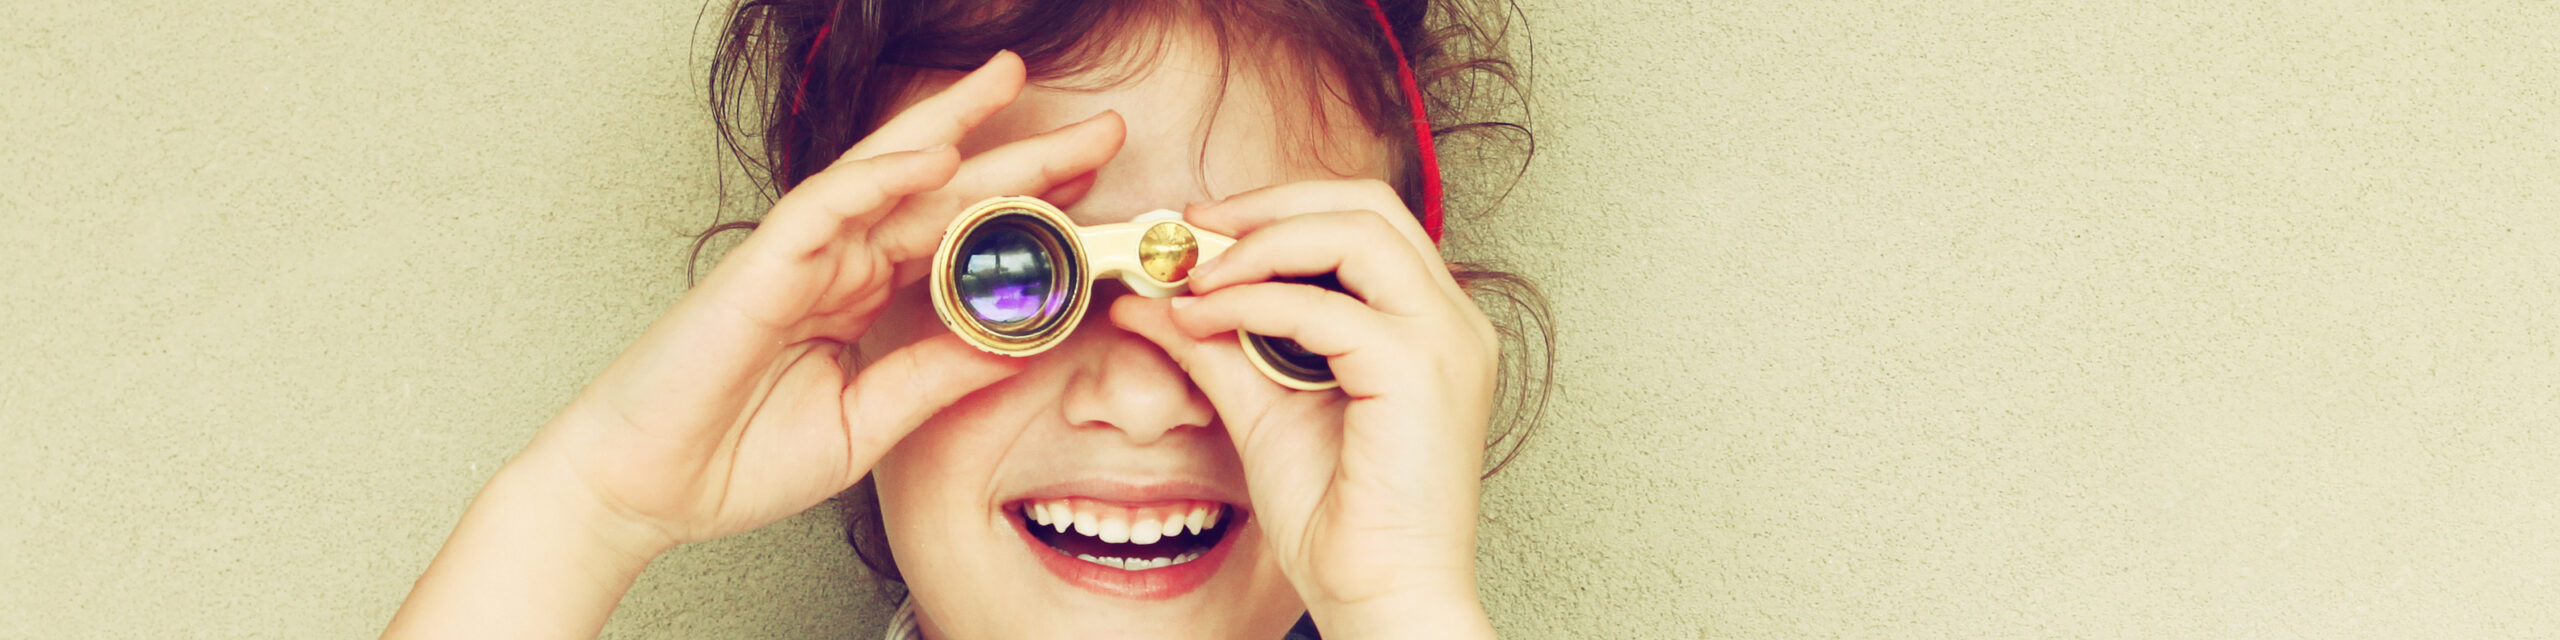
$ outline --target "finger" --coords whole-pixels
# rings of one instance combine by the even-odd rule
[[[1444,271],[1436,246],[1397,193],[1385,182],[1373,179],[1347,179],[1285,183],[1235,194],[1217,202],[1197,204],[1185,211],[1185,219],[1204,228],[1234,236],[1248,235],[1267,225],[1294,215],[1310,212],[1343,211],[1374,211],[1397,230],[1398,234],[1415,247],[1436,269]]]
[[[868,242],[896,265],[932,254],[955,215],[964,207],[989,197],[1043,193],[1096,171],[1118,153],[1126,137],[1126,124],[1116,112],[1106,111],[1084,121],[996,147],[963,161],[950,181],[928,197],[910,199],[882,218],[872,231]],[[899,285],[910,281],[902,276]]]
[[[901,348],[865,367],[843,392],[844,411],[848,418],[850,458],[858,463],[849,471],[858,479],[888,449],[931,416],[969,394],[1024,370],[1026,360],[981,352],[953,334],[943,332]]]
[[[1279,499],[1274,492],[1299,493],[1289,488],[1321,487],[1324,483],[1305,480],[1329,477],[1340,449],[1341,429],[1330,426],[1339,422],[1339,417],[1303,419],[1293,414],[1310,410],[1339,410],[1329,397],[1321,404],[1290,403],[1283,409],[1283,400],[1297,393],[1270,381],[1254,367],[1232,333],[1201,340],[1185,333],[1171,321],[1169,300],[1130,295],[1118,297],[1108,309],[1112,323],[1163,348],[1225,419],[1221,421],[1245,466],[1248,482],[1253,487],[1256,504],[1278,508],[1283,501],[1293,504],[1312,503],[1314,495]]]
[[[906,196],[938,189],[955,176],[961,162],[956,151],[946,148],[898,153],[833,166],[808,178],[780,199],[732,254],[794,260],[829,246],[839,239],[848,221],[881,213]],[[720,276],[716,267],[712,277]]]
[[[944,190],[971,201],[998,196],[1039,194],[1095,171],[1117,155],[1124,143],[1128,132],[1124,117],[1115,110],[1106,110],[1079,122],[993,148],[969,158]],[[1063,207],[1066,203],[1051,201]]]
[[[1097,172],[1088,172],[1059,183],[1034,197],[1063,209],[1070,209],[1092,192]]]
[[[1187,373],[1213,404],[1225,406],[1250,406],[1250,402],[1283,392],[1284,388],[1268,382],[1248,360],[1237,341],[1229,337],[1198,338],[1185,333],[1172,319],[1169,299],[1125,295],[1115,299],[1108,309],[1108,316],[1113,325],[1154,343]]]
[[[1340,211],[1294,215],[1244,236],[1221,255],[1191,272],[1190,290],[1204,294],[1235,285],[1269,280],[1276,276],[1309,276],[1333,273],[1350,293],[1383,312],[1416,318],[1446,310],[1449,290],[1442,288],[1427,263],[1378,215],[1363,211]]]
[[[1238,331],[1294,340],[1305,349],[1323,355],[1349,405],[1339,433],[1345,466],[1382,458],[1433,459],[1464,458],[1469,465],[1476,460],[1465,442],[1480,441],[1482,434],[1441,427],[1450,424],[1468,424],[1469,416],[1445,415],[1452,373],[1475,370],[1475,363],[1458,356],[1463,350],[1399,328],[1393,320],[1337,292],[1291,283],[1259,283],[1231,287],[1196,298],[1171,297],[1174,323],[1190,336],[1218,335]],[[1266,435],[1246,433],[1239,436],[1270,444]],[[1260,383],[1277,391],[1281,387],[1266,380]],[[1392,397],[1388,402],[1362,402]],[[1254,452],[1246,452],[1249,466]]]
[[[644,390],[638,395],[647,396],[699,388],[705,380],[751,380],[785,346],[802,338],[791,333],[816,300],[832,265],[813,264],[811,258],[835,240],[843,218],[881,208],[905,194],[935,188],[949,179],[959,163],[955,153],[944,151],[894,154],[846,165],[826,184],[812,186],[787,206],[779,202],[761,226],[716,266],[708,276],[647,330],[606,375],[627,378],[619,387]]]
[[[967,133],[1014,101],[1026,84],[1024,62],[1011,51],[1000,51],[986,63],[939,92],[904,109],[848,150],[838,161],[856,160],[897,152],[958,143]]]
[[[1306,350],[1326,357],[1344,391],[1356,398],[1374,395],[1393,378],[1413,341],[1397,335],[1388,317],[1344,294],[1312,286],[1278,281],[1233,286],[1201,296],[1173,297],[1173,321],[1185,333],[1198,339],[1238,331],[1294,340]]]

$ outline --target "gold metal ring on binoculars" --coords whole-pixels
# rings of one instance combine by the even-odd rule
[[[1235,240],[1185,223],[1178,212],[1157,209],[1128,222],[1078,227],[1057,207],[1033,197],[996,197],[970,206],[952,221],[933,258],[929,286],[936,314],[947,327],[983,351],[1024,358],[1056,346],[1072,332],[1090,306],[1094,281],[1115,277],[1140,296],[1165,297],[1185,293],[1191,268],[1225,251]],[[1286,339],[1238,332],[1239,341],[1251,362],[1267,377],[1291,389],[1320,390],[1338,386],[1324,358]]]

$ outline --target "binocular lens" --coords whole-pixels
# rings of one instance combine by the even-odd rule
[[[957,291],[970,314],[992,332],[1012,337],[1023,337],[1038,334],[1059,319],[1078,285],[1060,282],[1054,266],[1061,249],[1053,235],[1017,220],[994,220],[978,228],[963,243],[959,258],[953,265]]]
[[[1313,382],[1333,380],[1328,361],[1324,356],[1311,352],[1292,340],[1247,333],[1243,337],[1247,343],[1275,373],[1293,379]]]

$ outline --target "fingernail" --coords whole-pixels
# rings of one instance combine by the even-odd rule
[[[1184,309],[1198,300],[1196,296],[1183,295],[1170,298],[1169,302],[1172,307],[1176,309]]]
[[[1221,261],[1224,256],[1216,256],[1200,262],[1192,268],[1189,277],[1196,280],[1202,274],[1212,271]]]
[[[920,153],[937,153],[949,149],[950,143],[941,143],[919,150]]]

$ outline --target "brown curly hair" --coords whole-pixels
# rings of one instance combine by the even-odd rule
[[[1129,35],[1162,32],[1171,19],[1195,16],[1209,25],[1222,59],[1244,38],[1294,59],[1256,69],[1324,69],[1332,73],[1263,74],[1279,95],[1303,95],[1314,107],[1331,97],[1349,104],[1371,130],[1404,150],[1394,183],[1412,211],[1420,211],[1421,174],[1392,48],[1365,0],[1206,1],[1195,4],[1157,0],[1021,0],[988,3],[947,0],[741,0],[731,8],[710,68],[709,97],[721,143],[767,203],[813,173],[885,122],[901,89],[925,70],[970,71],[1002,49],[1022,56],[1031,82],[1062,88],[1101,89],[1112,80],[1071,87],[1057,83],[1099,72],[1140,70],[1146,46],[1131,46]],[[1506,194],[1526,168],[1535,143],[1524,125],[1525,94],[1507,50],[1508,19],[1518,12],[1501,0],[1378,0],[1419,86],[1447,167],[1451,147],[1518,159],[1499,193]],[[1547,303],[1534,285],[1520,276],[1471,264],[1451,263],[1456,280],[1477,297],[1505,334],[1499,401],[1487,451],[1487,478],[1515,458],[1542,416],[1549,393],[1554,335]],[[868,477],[838,497],[846,536],[857,557],[883,581],[903,583],[888,550],[876,493]],[[696,237],[691,264],[697,267],[710,240],[726,232],[755,228],[750,219],[717,223]],[[1320,107],[1311,125],[1324,128]],[[1486,211],[1503,198],[1489,197]]]

